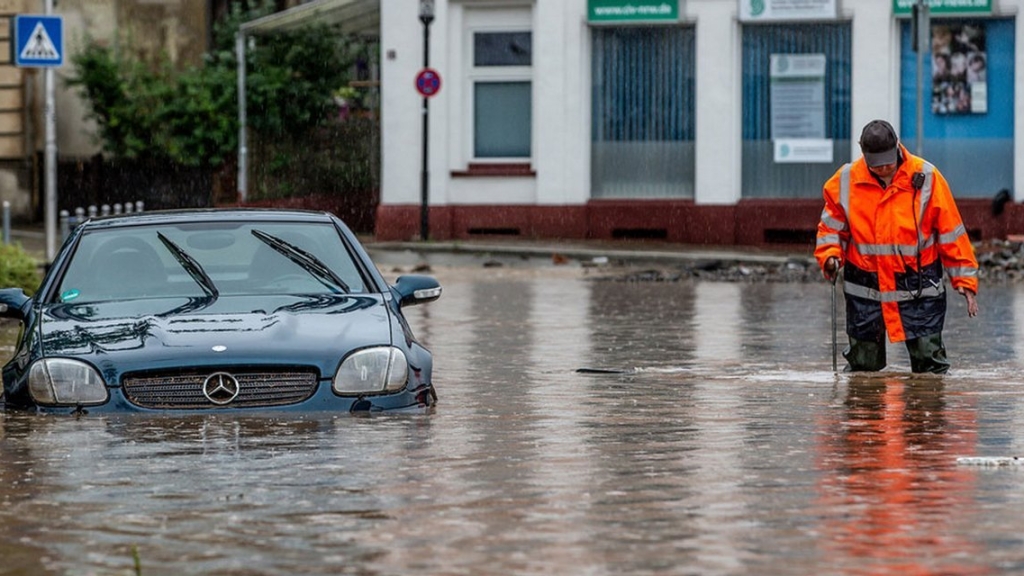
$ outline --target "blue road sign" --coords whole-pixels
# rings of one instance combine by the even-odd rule
[[[63,41],[63,16],[15,15],[10,29],[14,35],[11,42],[11,60],[17,67],[58,67],[63,65],[64,58]]]

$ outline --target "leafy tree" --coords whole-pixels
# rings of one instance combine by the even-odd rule
[[[237,71],[234,36],[242,22],[267,14],[265,6],[243,11],[237,4],[224,20],[214,28],[214,48],[205,54],[203,64],[178,71],[168,62],[146,63],[119,54],[111,48],[92,42],[71,60],[75,71],[68,83],[78,88],[91,107],[89,117],[97,122],[104,152],[115,158],[162,162],[215,169],[238,152]],[[247,50],[247,120],[249,128],[263,137],[294,139],[325,123],[336,110],[332,95],[347,82],[358,42],[321,23],[298,30],[251,37],[256,48]]]

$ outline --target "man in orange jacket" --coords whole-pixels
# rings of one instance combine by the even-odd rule
[[[824,207],[818,227],[815,256],[826,277],[834,283],[842,267],[849,346],[844,352],[849,371],[878,371],[886,366],[885,335],[892,342],[905,342],[914,372],[944,373],[950,368],[941,336],[946,310],[946,292],[942,274],[948,273],[952,288],[965,297],[970,318],[977,314],[978,266],[973,249],[948,184],[937,168],[921,158],[912,155],[899,142],[893,127],[885,120],[875,120],[865,125],[859,141],[863,157],[839,169],[823,186]]]

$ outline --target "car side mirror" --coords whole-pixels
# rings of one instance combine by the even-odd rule
[[[399,300],[399,306],[408,306],[421,304],[433,301],[439,298],[442,292],[442,289],[438,281],[433,277],[421,275],[405,275],[398,278],[396,283],[392,288]]]
[[[25,320],[27,304],[30,300],[22,288],[7,288],[5,289],[0,289],[0,317],[12,318],[21,321]]]

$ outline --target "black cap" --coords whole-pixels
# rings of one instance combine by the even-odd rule
[[[898,141],[895,131],[889,123],[883,120],[873,120],[866,125],[862,132],[859,143],[866,162],[871,167],[897,163],[897,153]]]

